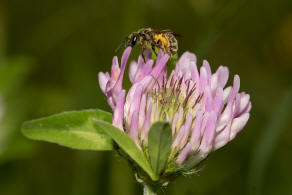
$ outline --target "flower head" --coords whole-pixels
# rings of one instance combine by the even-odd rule
[[[171,124],[173,141],[169,158],[177,165],[184,165],[188,159],[192,159],[198,162],[207,157],[209,153],[220,148],[233,139],[241,131],[248,121],[251,108],[250,96],[244,92],[239,92],[240,82],[239,76],[235,75],[231,86],[226,86],[229,75],[228,67],[220,66],[215,73],[212,73],[209,63],[204,59],[203,64],[198,70],[196,57],[193,53],[185,52],[179,59],[174,70],[167,77],[167,63],[170,57],[159,50],[154,67],[154,62],[151,58],[151,52],[147,51],[146,63],[139,55],[138,62],[134,61],[130,63],[129,74],[132,85],[127,94],[122,87],[122,83],[126,64],[132,48],[128,47],[123,54],[120,69],[117,57],[113,57],[112,70],[111,75],[108,73],[99,73],[99,81],[101,89],[107,97],[109,104],[113,110],[114,114],[112,123],[122,131],[128,134],[136,143],[140,149],[147,153],[148,137],[148,133],[152,124],[158,121],[166,121]]]

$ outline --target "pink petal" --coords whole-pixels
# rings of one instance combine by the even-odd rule
[[[233,100],[237,94],[239,90],[240,86],[240,79],[238,75],[235,75],[234,77],[233,86],[232,90],[228,98],[228,102],[233,101]]]
[[[150,102],[148,107],[144,123],[143,124],[141,131],[141,138],[143,141],[147,141],[148,140],[148,136],[147,136],[150,129],[150,123],[152,111],[152,102]]]
[[[207,72],[208,77],[210,78],[211,76],[212,75],[210,66],[208,61],[207,60],[203,60],[203,68],[204,66]]]
[[[214,150],[216,150],[222,147],[230,141],[230,137],[231,129],[232,120],[229,120],[225,128],[217,134],[214,143],[215,141],[214,146]]]
[[[129,117],[132,118],[132,114],[136,111],[139,112],[140,104],[142,93],[142,88],[140,84],[138,84],[135,91],[132,101],[130,103]]]
[[[191,139],[190,143],[192,144],[192,151],[196,151],[198,148],[200,144],[201,138],[201,128],[203,116],[203,111],[201,110],[197,112],[196,118],[194,124],[193,130],[192,132]]]
[[[125,69],[127,61],[131,52],[132,48],[130,47],[128,47],[128,49],[127,47],[123,53],[121,61],[121,70],[119,76],[119,77],[116,84],[114,88],[118,87],[116,88],[120,89],[122,88],[122,83]]]
[[[218,114],[221,113],[221,112],[223,108],[223,89],[220,87],[218,87],[216,91],[216,92],[213,102],[213,107],[214,111]]]
[[[193,118],[191,113],[189,112],[187,115],[186,121],[184,126],[185,126],[182,138],[181,139],[179,142],[179,144],[178,148],[180,149],[184,147],[188,139],[190,132]]]
[[[178,157],[177,158],[176,162],[180,164],[182,164],[184,162],[188,155],[191,151],[192,146],[191,143],[190,143],[186,144],[186,145],[180,153]]]
[[[213,108],[212,101],[213,103],[212,98],[212,96],[210,87],[208,85],[205,89],[204,93],[205,105],[205,110],[206,112],[210,112]]]
[[[156,61],[160,61],[164,56],[164,51],[163,53],[162,49],[159,49],[157,56]]]
[[[126,97],[126,103],[125,101],[124,111],[125,115],[124,116],[127,123],[129,123],[131,118],[130,117],[130,108],[132,104],[136,90],[139,85],[139,83],[134,83],[136,84],[133,84],[131,88],[129,90]]]
[[[148,60],[148,61],[135,76],[135,82],[138,82],[142,80],[145,76],[149,75],[149,74],[152,70],[153,60]]]
[[[183,125],[178,132],[175,138],[171,147],[172,152],[173,151],[176,151],[180,149],[180,142],[182,139],[185,133],[185,126]]]
[[[211,81],[210,82],[212,94],[214,94],[218,86],[218,78],[217,74],[213,74],[211,77]]]
[[[218,85],[222,87],[223,88],[226,84],[228,80],[229,75],[229,71],[227,67],[221,66],[220,66],[216,72],[216,74],[218,77]]]
[[[107,84],[109,80],[104,73],[100,72],[99,72],[98,76],[99,82],[100,87],[103,93],[105,93],[106,87]]]
[[[239,94],[237,94],[235,100],[233,107],[233,109],[232,113],[233,111],[232,115],[233,119],[235,116],[236,118],[239,112],[240,105],[241,95]]]
[[[227,124],[230,120],[232,116],[232,112],[233,102],[229,102],[222,114],[220,116],[218,120],[218,123],[216,128],[216,132],[219,132],[225,128]]]
[[[248,120],[250,115],[249,113],[246,113],[237,118],[233,119],[232,126],[231,124],[231,129],[230,140],[234,139],[238,132],[240,132],[246,124]]]
[[[199,72],[197,71],[196,60],[197,60],[195,55],[192,53],[188,52],[184,52],[182,56],[179,59],[177,63],[177,65],[175,70],[178,74],[178,72],[182,72],[186,80],[191,78],[193,75],[193,77],[196,76],[196,72]]]
[[[223,90],[223,103],[226,104],[229,96],[232,90],[232,87],[230,86],[226,88]]]
[[[132,61],[130,64],[129,69],[129,77],[131,82],[134,83],[135,79],[135,76],[138,69],[138,65],[136,61]]]
[[[200,85],[199,89],[200,91],[204,91],[205,86],[207,86],[208,82],[208,74],[206,68],[202,66],[200,69],[200,80],[199,87]]]
[[[243,112],[247,112],[246,113],[250,112],[250,111],[252,107],[252,105],[250,101],[249,103],[246,110]]]
[[[112,124],[118,128],[122,130],[123,130],[123,122],[124,106],[125,94],[125,90],[122,90],[119,95],[118,98],[118,100],[114,111]]]
[[[142,126],[145,120],[146,110],[146,94],[143,94],[141,100],[140,104],[139,117],[139,126],[137,127],[142,128]]]
[[[212,150],[215,137],[215,133],[216,133],[215,129],[216,125],[216,120],[217,120],[215,112],[211,112],[209,116],[205,131],[204,132],[199,150],[201,155],[204,156],[208,155],[208,153]]]
[[[118,58],[117,56],[114,56],[112,60],[112,68],[115,67],[119,67]]]
[[[241,96],[239,111],[239,113],[243,113],[247,108],[250,102],[250,95],[248,94],[242,93]]]
[[[139,113],[138,110],[135,110],[132,115],[131,122],[130,126],[129,135],[137,144],[138,142],[138,117]]]

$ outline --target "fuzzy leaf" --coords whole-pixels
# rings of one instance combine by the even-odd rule
[[[150,131],[148,137],[148,142],[149,154],[152,168],[154,171],[156,175],[161,175],[160,174],[164,169],[167,162],[170,151],[170,149],[172,141],[172,132],[169,123],[165,122],[156,122],[151,126]]]
[[[131,157],[133,161],[134,161],[150,176],[152,180],[156,181],[158,179],[157,177],[151,168],[150,164],[143,153],[137,146],[135,142],[125,133],[111,124],[107,122],[99,120],[94,120],[96,124],[97,127],[104,129],[104,130],[119,146],[125,152]]]
[[[92,119],[96,119],[106,121],[111,123],[112,117],[110,113],[101,110],[95,109],[86,110],[66,112],[35,120],[25,122],[22,127],[22,133],[27,137],[31,139],[38,140],[46,141],[59,144],[65,146],[76,149],[89,150],[113,150],[113,142],[111,138],[100,128],[96,128],[92,120]]]

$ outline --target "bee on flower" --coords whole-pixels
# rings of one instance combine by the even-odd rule
[[[142,28],[137,31],[132,33],[128,36],[125,38],[124,42],[122,42],[116,50],[117,51],[124,43],[125,47],[129,47],[128,46],[134,47],[136,45],[141,45],[142,47],[141,52],[144,62],[146,62],[145,59],[144,52],[146,49],[148,45],[150,45],[152,49],[153,52],[157,55],[155,48],[162,49],[164,53],[170,55],[170,58],[171,57],[177,53],[178,47],[178,43],[176,37],[182,36],[168,29],[164,30],[158,30],[150,28]]]

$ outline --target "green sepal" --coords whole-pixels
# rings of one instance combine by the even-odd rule
[[[164,169],[168,160],[169,155],[170,153],[170,149],[172,141],[172,133],[171,128],[168,122],[155,122],[151,127],[148,136],[148,150],[151,164],[152,168],[156,175],[160,175]]]

